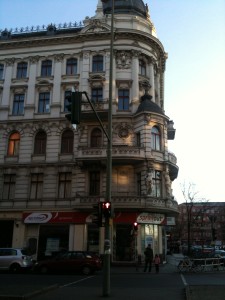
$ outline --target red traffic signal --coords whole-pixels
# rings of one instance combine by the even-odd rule
[[[138,230],[138,224],[139,223],[135,222],[133,224],[133,230],[136,231]]]
[[[111,216],[111,202],[107,201],[106,202],[102,202],[102,212],[105,218],[110,218]]]

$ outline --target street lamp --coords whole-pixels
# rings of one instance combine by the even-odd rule
[[[108,134],[107,157],[107,176],[106,197],[106,201],[111,203],[111,190],[112,168],[112,104],[113,70],[113,53],[114,31],[114,0],[112,0],[111,17],[111,30],[110,53],[110,64],[109,83],[109,87],[108,120]],[[104,250],[104,254],[103,277],[103,296],[109,296],[110,292],[110,259],[111,249],[110,234],[110,230],[109,221],[110,217],[105,217],[105,231]],[[106,3],[110,0],[102,0],[102,3]]]

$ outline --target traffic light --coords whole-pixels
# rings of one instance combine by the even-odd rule
[[[93,204],[93,208],[94,210],[92,214],[93,218],[92,216],[92,223],[95,223],[98,227],[102,227],[102,207],[101,203],[99,203],[94,205]]]
[[[106,202],[102,202],[102,212],[105,218],[110,218],[112,213],[111,208],[111,202],[107,201]]]
[[[64,116],[72,123],[70,124],[80,124],[81,114],[81,106],[82,96],[82,92],[71,92],[71,94],[67,96],[68,105],[66,107],[69,113]]]
[[[133,223],[133,228],[134,232],[137,232],[138,230],[138,223],[136,222]]]

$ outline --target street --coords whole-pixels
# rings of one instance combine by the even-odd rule
[[[174,269],[171,265],[167,264],[161,267],[159,274],[155,274],[154,269],[152,273],[144,273],[141,267],[138,271],[133,267],[112,267],[110,275],[110,294],[109,298],[120,300],[125,300],[128,296],[130,300],[143,300],[147,299],[168,300],[186,300],[185,289],[188,287],[191,292],[192,296],[201,290],[205,292],[207,288],[211,287],[211,291],[207,290],[208,298],[204,297],[204,299],[217,300],[224,300],[224,298],[220,298],[221,291],[218,290],[225,287],[224,271],[195,273],[189,273],[181,274]],[[103,276],[101,271],[95,274],[87,277],[79,274],[53,274],[43,275],[31,273],[23,274],[12,274],[2,272],[0,275],[0,299],[11,299],[17,297],[17,299],[52,300],[68,300],[72,299],[81,300],[99,299],[103,294]],[[217,294],[217,298],[213,296]],[[200,298],[192,298],[200,300]]]

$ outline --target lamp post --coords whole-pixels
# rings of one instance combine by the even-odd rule
[[[111,190],[112,168],[112,99],[113,77],[113,54],[114,32],[114,0],[111,0],[112,5],[111,10],[111,29],[110,52],[110,57],[109,90],[108,116],[108,134],[107,157],[107,176],[106,197],[107,201],[111,202]],[[111,253],[110,230],[110,223],[109,225],[110,218],[106,216],[105,221],[105,231],[104,250],[104,254],[103,277],[103,296],[110,296],[110,257]],[[103,3],[106,3],[110,0],[102,0]]]

